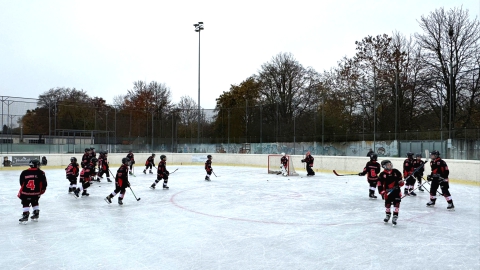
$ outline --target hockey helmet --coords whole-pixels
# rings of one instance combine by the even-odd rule
[[[378,159],[378,155],[375,153],[374,153],[370,155],[370,160],[373,161],[377,161]]]
[[[94,147],[90,147],[90,150],[95,150],[95,148]]]
[[[440,156],[440,152],[437,150],[433,150],[430,154],[430,156],[435,156],[435,158],[438,158]]]
[[[287,155],[283,152],[280,154],[283,156]]]
[[[77,161],[76,157],[71,157],[70,159],[71,163],[76,163]]]
[[[39,168],[40,166],[40,161],[37,159],[32,159],[31,161],[30,159],[29,166],[32,168]]]
[[[406,154],[408,158],[413,158],[414,153],[412,152],[407,152],[407,154]]]
[[[392,168],[387,168],[388,164],[393,165],[390,160],[383,160],[382,162],[381,160],[381,165],[383,169],[390,169]]]
[[[130,159],[126,157],[124,158],[122,158],[122,164],[127,165],[129,165],[130,161]]]
[[[161,155],[160,158],[162,160],[166,160],[166,155]]]
[[[307,156],[311,154],[310,151],[307,151],[306,156],[307,154]]]
[[[98,159],[94,157],[94,158],[91,159],[91,163],[97,163],[98,161]]]
[[[422,154],[420,153],[418,153],[414,156],[417,158],[422,158]]]
[[[134,151],[130,150],[129,149],[129,153],[132,153]]]
[[[153,152],[151,156],[154,157],[156,156]]]
[[[207,155],[208,160],[209,159],[212,159],[212,155]]]
[[[85,148],[84,152],[85,151],[86,152],[90,151],[90,148]]]

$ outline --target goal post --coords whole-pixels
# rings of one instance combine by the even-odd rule
[[[281,161],[282,155],[278,154],[271,154],[269,155],[268,156],[268,173],[271,174],[282,174],[281,167],[282,166]],[[299,175],[295,170],[293,163],[292,157],[289,155],[285,155],[288,159],[287,170],[288,176],[297,176]]]

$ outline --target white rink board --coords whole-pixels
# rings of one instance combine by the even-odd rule
[[[103,199],[113,188],[114,184],[102,182],[89,188],[90,197],[76,199],[67,193],[68,185],[63,169],[45,170],[50,184],[40,201],[40,218],[38,223],[18,224],[21,213],[20,201],[17,197],[19,170],[1,170],[0,177],[3,185],[0,191],[0,243],[0,269],[243,269],[476,269],[480,269],[480,231],[477,226],[480,220],[479,186],[452,184],[451,191],[456,208],[454,212],[447,211],[445,199],[439,197],[436,208],[427,208],[428,194],[419,192],[417,197],[403,198],[397,227],[383,224],[384,212],[383,200],[368,200],[368,184],[363,176],[338,177],[331,173],[318,173],[313,177],[304,177],[305,173],[299,172],[301,176],[291,177],[268,175],[264,168],[216,166],[214,155],[213,169],[219,177],[212,176],[212,182],[205,182],[203,165],[187,166],[166,165],[170,173],[179,168],[169,179],[170,190],[148,189],[156,175],[144,175],[139,165],[135,170],[137,177],[131,177],[132,188],[140,201],[136,201],[128,190],[122,207],[117,204],[117,196],[109,206]]]

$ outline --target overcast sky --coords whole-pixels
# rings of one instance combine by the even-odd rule
[[[368,36],[398,31],[408,36],[420,31],[418,21],[421,17],[440,7],[450,8],[463,5],[463,9],[468,9],[472,20],[480,14],[480,0],[336,0],[321,1],[283,0],[205,1],[67,1],[39,0],[26,1],[0,0],[0,95],[35,98],[51,88],[64,87],[83,89],[92,97],[99,96],[112,105],[114,96],[126,94],[128,89],[132,89],[134,81],[140,80],[164,83],[170,88],[173,102],[178,102],[181,96],[190,96],[197,102],[198,90],[198,49],[199,35],[194,30],[193,24],[203,20],[205,29],[201,33],[201,107],[214,108],[218,96],[229,89],[231,84],[238,84],[251,75],[257,73],[263,63],[270,61],[272,57],[281,52],[290,52],[304,66],[310,66],[319,72],[335,67],[338,61],[344,56],[352,57],[356,51],[354,42]]]

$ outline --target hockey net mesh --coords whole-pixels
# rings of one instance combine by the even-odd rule
[[[268,155],[268,173],[271,174],[280,174],[282,173],[281,168],[282,165],[280,160],[281,160],[282,155],[278,154],[271,154],[273,155]],[[288,176],[298,176],[298,174],[295,170],[293,163],[292,157],[288,155],[285,156],[288,158],[288,163],[287,170]]]

